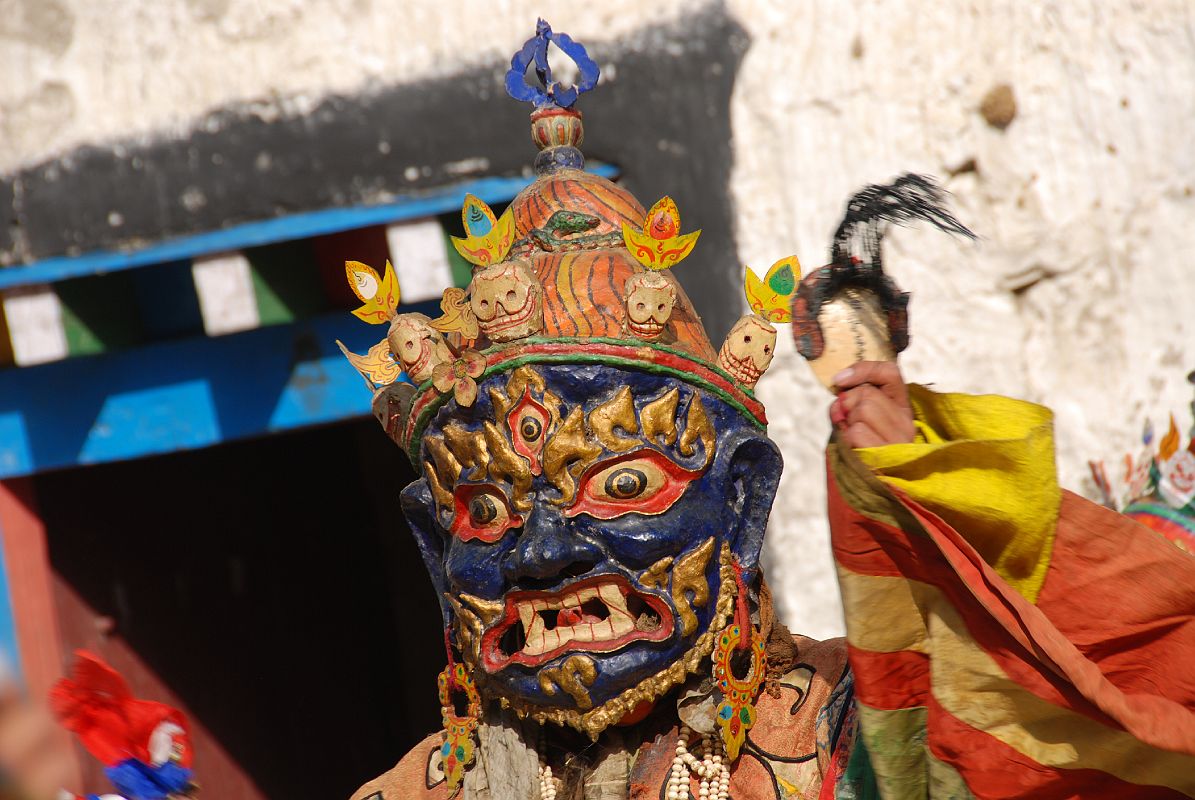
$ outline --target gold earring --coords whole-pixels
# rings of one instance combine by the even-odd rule
[[[754,725],[756,717],[754,702],[765,677],[767,660],[763,637],[752,626],[745,631],[740,624],[734,623],[725,628],[718,638],[713,656],[713,677],[721,698],[715,718],[721,730],[721,737],[725,745],[728,761],[732,763],[736,760],[748,730]],[[738,678],[733,672],[731,660],[736,650],[749,648],[751,655],[751,668],[746,678]]]
[[[481,712],[480,697],[473,680],[462,663],[450,663],[438,676],[438,691],[444,731],[444,741],[440,750],[442,765],[450,796],[456,793],[462,782],[464,773],[474,760],[476,745],[474,739]],[[463,691],[467,700],[467,709],[464,715],[458,715],[452,698],[453,691]]]

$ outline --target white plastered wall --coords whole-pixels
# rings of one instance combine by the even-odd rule
[[[1195,183],[1195,10],[1183,2],[979,2],[932,4],[912,2],[855,3],[852,12],[828,2],[796,12],[796,4],[741,3],[734,6],[752,39],[733,104],[736,162],[734,181],[740,255],[759,272],[784,253],[797,252],[806,268],[820,266],[846,197],[863,183],[888,180],[904,170],[937,175],[953,194],[953,209],[982,239],[976,244],[955,241],[933,230],[895,230],[884,252],[890,273],[913,297],[910,309],[912,344],[901,360],[907,379],[952,391],[1002,393],[1046,404],[1055,410],[1059,474],[1064,487],[1088,492],[1086,461],[1139,452],[1142,423],[1149,416],[1161,430],[1173,410],[1185,435],[1193,389],[1184,378],[1195,366]],[[824,635],[842,630],[829,561],[821,470],[828,395],[812,379],[787,338],[759,389],[788,462],[768,541],[773,580],[793,628]],[[1003,132],[989,125],[978,110],[987,92],[1001,83],[1013,87],[1017,115]],[[973,159],[977,171],[950,173]]]
[[[1172,410],[1189,427],[1187,370],[1195,369],[1195,149],[1195,9],[1181,0],[1078,2],[774,2],[731,0],[726,5],[753,42],[738,74],[732,106],[735,161],[732,186],[741,259],[761,272],[778,257],[796,252],[808,269],[819,265],[847,196],[862,185],[914,170],[938,176],[954,194],[954,211],[983,238],[978,244],[957,243],[934,231],[898,230],[889,237],[885,256],[891,273],[914,297],[911,309],[913,343],[902,360],[908,378],[950,390],[1005,393],[1047,404],[1056,410],[1059,470],[1064,486],[1085,491],[1086,461],[1138,450],[1141,422],[1149,416],[1159,428]],[[509,56],[541,15],[582,41],[611,40],[647,25],[673,22],[693,4],[680,2],[540,0],[408,2],[373,0],[0,0],[0,154],[0,170],[7,171],[86,143],[185,132],[206,112],[233,102],[252,103],[263,116],[310,108],[327,92],[348,92],[440,74]],[[828,397],[800,361],[785,330],[777,359],[759,386],[787,465],[769,536],[770,574],[786,619],[795,630],[824,637],[843,630],[827,543],[822,466]],[[988,125],[978,111],[983,95],[1001,83],[1013,88],[1018,113],[1003,132]]]

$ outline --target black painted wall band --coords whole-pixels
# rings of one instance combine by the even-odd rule
[[[496,63],[449,77],[325,99],[307,115],[265,117],[242,105],[209,114],[187,137],[117,145],[80,147],[67,155],[0,178],[0,263],[9,264],[96,250],[120,248],[302,211],[380,201],[482,175],[515,175],[527,171],[535,153],[529,134],[528,108],[507,98],[500,85],[505,64]],[[620,166],[625,184],[648,206],[667,193],[678,202],[686,230],[704,229],[697,251],[677,271],[716,344],[740,313],[741,286],[728,184],[733,161],[729,105],[735,77],[749,40],[744,30],[717,4],[665,27],[645,29],[618,42],[590,48],[600,64],[613,66],[613,76],[580,103],[586,118],[585,155]]]

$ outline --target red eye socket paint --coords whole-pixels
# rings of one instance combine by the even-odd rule
[[[498,487],[487,484],[459,485],[454,493],[455,512],[450,528],[452,534],[463,541],[478,540],[488,543],[496,542],[510,529],[522,524],[522,518],[512,513],[505,495]]]
[[[525,389],[522,397],[505,418],[514,450],[520,455],[528,459],[533,475],[539,475],[542,471],[540,456],[549,433],[550,413],[543,405],[531,397],[529,389]]]
[[[690,482],[701,475],[701,471],[685,470],[663,454],[654,450],[641,450],[595,464],[582,476],[576,501],[565,513],[569,518],[584,513],[598,519],[612,519],[628,513],[651,515],[663,513],[682,495]]]

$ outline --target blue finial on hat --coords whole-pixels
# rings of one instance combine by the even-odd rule
[[[569,109],[574,105],[579,96],[595,87],[599,77],[599,67],[588,55],[584,46],[572,40],[567,34],[554,32],[545,20],[538,19],[536,32],[512,58],[510,70],[506,74],[505,86],[509,95],[520,102],[532,102],[537,108]],[[578,66],[578,81],[575,86],[565,86],[553,80],[548,58],[549,44],[554,44]],[[528,83],[525,79],[526,71],[534,63],[539,86]]]

